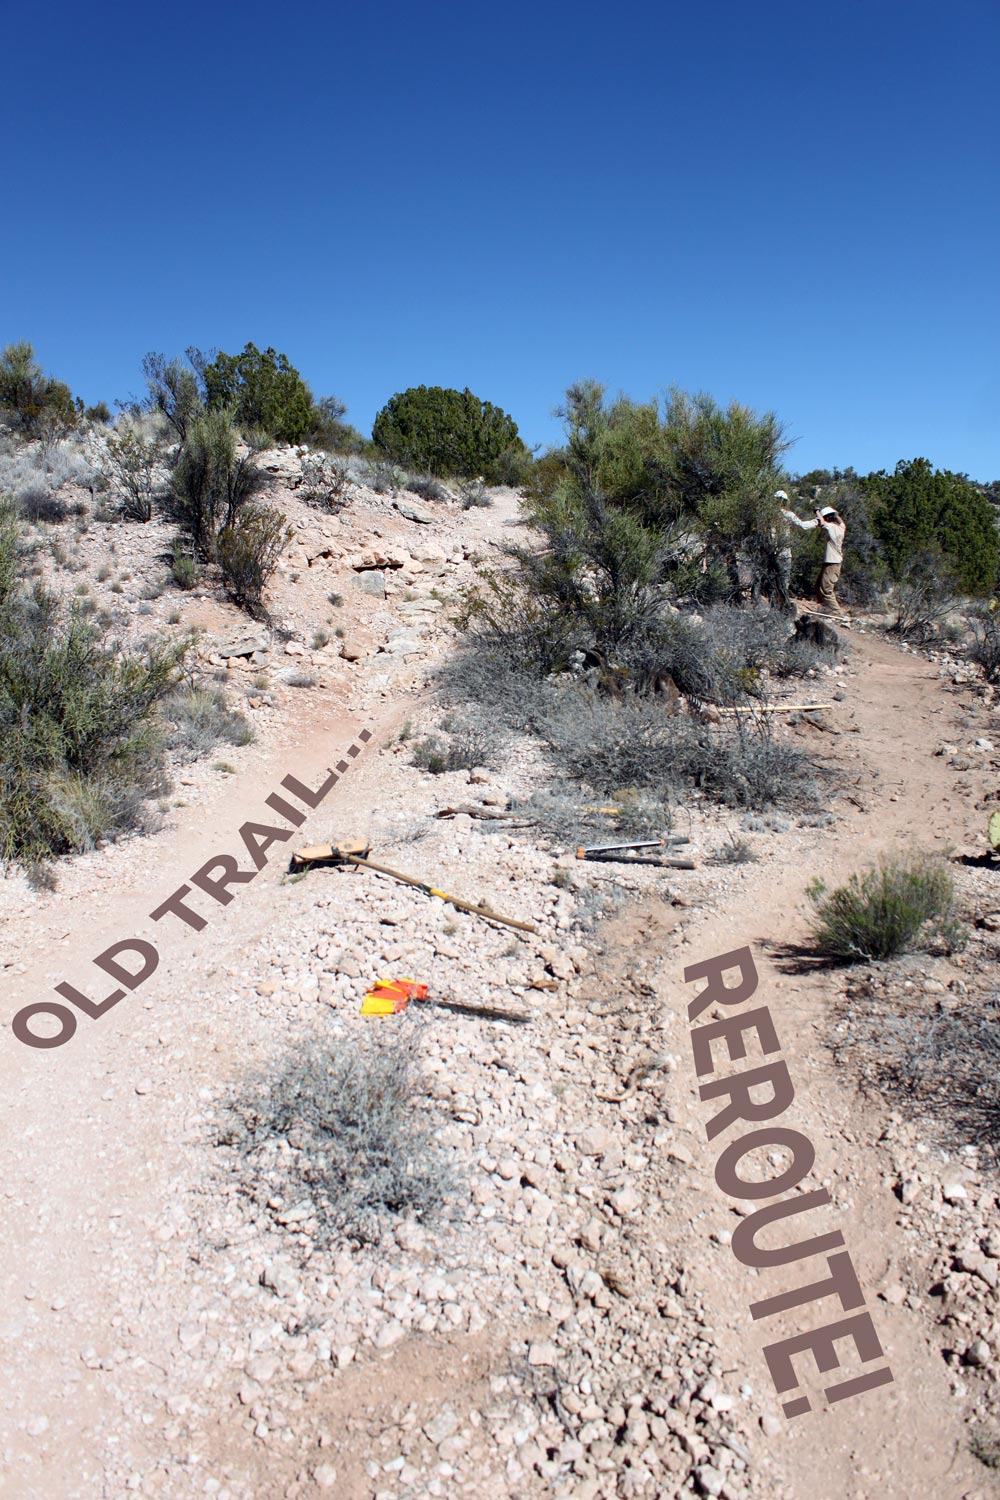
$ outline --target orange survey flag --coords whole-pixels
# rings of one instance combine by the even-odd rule
[[[369,1016],[383,1016],[397,1014],[405,1011],[410,1001],[427,999],[428,986],[406,978],[396,980],[378,979],[365,996],[360,1013]]]

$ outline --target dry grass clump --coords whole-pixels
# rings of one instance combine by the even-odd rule
[[[200,685],[178,687],[166,697],[162,704],[162,713],[168,724],[167,743],[185,759],[194,760],[204,756],[221,741],[240,746],[250,744],[254,738],[253,728],[244,716],[228,708],[225,694],[219,689]]]
[[[995,1163],[1000,1152],[1000,996],[995,992],[927,995],[917,987],[904,988],[901,976],[871,974],[851,986],[839,1004],[832,1048],[840,1063],[851,1068],[882,1101],[931,1126],[941,1143],[951,1150],[973,1142],[992,1153]]]
[[[278,1218],[289,1208],[303,1204],[320,1243],[327,1245],[340,1239],[377,1244],[388,1222],[399,1217],[428,1219],[443,1207],[456,1185],[446,1150],[435,1139],[435,1120],[423,1105],[416,1057],[414,1022],[402,1017],[393,1022],[395,1030],[313,1036],[295,1046],[268,1076],[259,1079],[230,1104],[227,1124],[219,1142],[235,1151],[235,1168],[247,1195]]]

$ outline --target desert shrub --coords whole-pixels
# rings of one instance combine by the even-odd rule
[[[510,464],[509,451],[521,445],[516,424],[505,412],[465,390],[420,386],[395,394],[376,416],[372,433],[373,442],[396,463],[446,477],[480,475],[492,481],[499,467]]]
[[[179,521],[192,539],[196,552],[207,561],[214,558],[218,529],[232,528],[239,511],[262,486],[263,477],[255,461],[253,447],[241,446],[239,434],[227,411],[213,411],[192,420],[171,479],[171,492]]]
[[[482,479],[476,478],[462,482],[460,489],[461,510],[468,510],[474,508],[488,508],[494,503]]]
[[[330,513],[337,513],[347,505],[349,489],[349,474],[345,463],[321,454],[311,454],[302,461],[303,474],[300,491],[306,504]]]
[[[934,468],[926,458],[898,462],[892,476],[885,471],[870,474],[860,481],[871,503],[873,528],[880,540],[894,577],[899,581],[907,575],[912,561],[928,551],[939,547],[964,593],[985,594],[995,586],[1000,560],[1000,542],[994,509],[987,496],[965,476]]]
[[[428,501],[446,501],[449,497],[449,492],[440,480],[430,475],[416,475],[412,474],[407,477],[406,487],[409,491]]]
[[[187,760],[199,759],[222,741],[238,746],[253,743],[254,731],[243,715],[228,708],[225,694],[218,688],[197,685],[174,688],[161,702],[161,714],[167,725],[167,744]]]
[[[253,343],[248,343],[239,355],[220,353],[202,369],[208,409],[214,411],[228,410],[244,429],[264,432],[279,443],[300,444],[309,429],[313,407],[312,396],[306,384],[284,354],[278,354],[272,347],[260,352]]]
[[[637,699],[614,705],[594,694],[571,689],[550,695],[537,719],[537,729],[560,770],[567,772],[572,779],[606,795],[628,787],[654,790],[665,798],[668,789],[679,780],[679,765],[691,748],[687,725],[663,713],[662,709]]]
[[[147,396],[143,404],[143,409],[161,413],[178,440],[183,443],[194,420],[204,413],[204,385],[201,373],[205,359],[197,350],[189,349],[187,366],[178,358],[168,360],[161,353],[151,352],[144,356],[142,366],[147,388]]]
[[[112,415],[111,411],[106,402],[100,401],[84,408],[84,416],[87,421],[97,425],[106,425],[110,423]]]
[[[770,715],[763,713],[759,715],[737,716],[733,731],[716,739],[716,759],[706,770],[700,783],[708,794],[720,802],[749,809],[776,807],[797,810],[814,807],[817,799],[819,775],[816,766],[806,754],[781,739]]]
[[[327,396],[319,399],[312,405],[305,437],[311,448],[318,448],[330,453],[343,453],[354,454],[363,452],[367,445],[366,440],[354,427],[343,420],[347,409],[345,404],[335,396]]]
[[[886,860],[870,870],[852,875],[846,884],[829,893],[821,880],[813,883],[808,893],[817,911],[812,936],[818,953],[847,962],[888,959],[941,942],[952,948],[959,944],[961,931],[954,914],[954,884],[950,873],[940,861],[916,854],[902,860]]]
[[[496,733],[494,729],[470,723],[456,727],[451,734],[448,751],[448,770],[471,770],[476,767],[489,767],[496,764]]]
[[[786,642],[779,658],[773,665],[772,669],[775,675],[782,678],[804,677],[821,666],[831,666],[838,660],[839,648],[835,646],[826,647],[817,645],[811,641],[798,638],[793,635]]]
[[[626,788],[650,790],[663,800],[693,787],[719,803],[752,809],[809,805],[815,798],[815,767],[802,752],[776,738],[765,714],[753,721],[739,716],[733,726],[715,731],[682,715],[668,715],[657,702],[632,697],[619,703],[573,688],[551,690],[534,711],[534,731],[546,745],[557,773],[589,786],[603,795]]]
[[[979,615],[971,618],[969,622],[973,633],[973,640],[969,653],[972,660],[981,666],[986,681],[993,684],[1000,682],[1000,609],[991,601],[993,607]]]
[[[411,764],[418,769],[434,774],[443,774],[449,770],[447,748],[438,736],[428,736],[414,743],[411,756]]]
[[[194,558],[182,550],[179,544],[175,543],[171,566],[171,575],[177,586],[186,591],[191,590],[196,587],[200,576],[198,567]]]
[[[67,385],[43,373],[30,343],[22,341],[6,346],[0,353],[0,416],[17,430],[29,436],[50,435],[75,425],[80,412]]]
[[[567,439],[566,448],[539,461],[548,481],[530,486],[528,515],[549,534],[568,511],[577,531],[604,526],[618,510],[629,514],[656,553],[658,582],[670,582],[674,593],[707,602],[725,592],[737,599],[748,592],[774,596],[778,580],[779,514],[774,494],[779,478],[778,461],[789,445],[774,413],[757,414],[735,401],[723,410],[705,393],[694,397],[675,389],[661,408],[657,402],[637,403],[623,396],[609,405],[602,385],[586,380],[569,388],[563,410]]]
[[[566,392],[566,449],[540,461],[551,482],[532,486],[523,508],[524,519],[542,535],[542,546],[510,546],[516,576],[528,593],[574,621],[578,647],[599,652],[611,669],[634,665],[643,677],[655,666],[652,658],[672,636],[666,618],[669,599],[686,598],[705,603],[719,597],[777,592],[778,542],[777,459],[785,444],[773,414],[760,417],[735,403],[723,412],[707,397],[689,398],[676,391],[662,413],[655,402],[642,406],[623,398],[609,406],[599,385],[586,381]]]
[[[325,1247],[339,1240],[376,1244],[394,1218],[429,1219],[445,1204],[455,1185],[449,1158],[434,1136],[434,1118],[422,1107],[414,1020],[408,1015],[396,1019],[393,1032],[375,1029],[363,1036],[320,1033],[297,1044],[268,1076],[255,1080],[230,1104],[220,1143],[233,1150],[236,1171],[245,1193],[266,1212],[281,1214],[281,1205],[305,1203],[317,1224],[316,1240]]]
[[[960,584],[953,565],[940,549],[933,548],[910,555],[905,572],[893,586],[892,597],[895,618],[889,628],[903,639],[926,643],[934,637],[937,626],[956,606]]]
[[[411,764],[432,774],[439,774],[461,770],[470,770],[478,766],[489,766],[495,763],[496,749],[496,733],[470,723],[457,727],[445,745],[438,736],[432,735],[414,743],[411,758]]]
[[[80,504],[69,505],[58,493],[67,485],[89,486],[95,478],[94,470],[81,452],[70,441],[51,444],[32,442],[19,445],[11,451],[0,451],[0,492],[11,494],[23,518],[34,521],[59,522],[83,511]]]
[[[717,604],[706,610],[702,618],[702,634],[721,664],[723,672],[755,674],[775,670],[784,659],[792,628],[787,616],[777,610],[756,606],[742,608],[723,604]]]
[[[19,490],[20,512],[24,519],[37,524],[58,524],[68,519],[71,513],[71,509],[64,499],[48,490],[44,485],[28,483]]]
[[[696,703],[708,702],[730,705],[741,702],[759,690],[761,662],[752,652],[749,660],[742,654],[741,646],[755,644],[757,639],[752,625],[744,634],[723,624],[723,616],[690,617],[680,613],[663,613],[648,624],[619,650],[618,661],[634,688],[641,691],[660,674],[669,677],[678,690]]]
[[[530,476],[524,486],[525,498],[532,501],[543,501],[551,498],[554,493],[568,476],[568,456],[565,449],[550,448],[533,460]]]
[[[750,841],[730,832],[726,840],[709,859],[709,863],[720,866],[739,865],[749,863],[758,862],[759,856]]]
[[[54,770],[48,779],[47,792],[50,809],[71,852],[88,852],[100,841],[133,831],[149,832],[154,830],[158,821],[149,806],[149,799],[165,789],[159,778],[145,779],[138,783],[112,772],[88,773]]]
[[[0,619],[13,603],[18,583],[21,548],[21,536],[14,505],[10,497],[0,495]]]
[[[591,682],[617,694],[633,689],[641,695],[659,680],[669,678],[680,692],[698,702],[737,703],[757,689],[760,664],[771,659],[777,669],[786,658],[787,621],[767,611],[742,623],[740,610],[724,611],[699,619],[658,607],[654,595],[621,592],[606,614],[600,598],[576,594],[571,583],[564,589],[534,589],[531,580],[517,574],[483,570],[478,584],[463,594],[454,619],[466,637],[466,651],[457,656],[451,675],[465,675],[476,698],[475,677],[488,673],[480,687],[488,694],[491,690],[488,674],[518,672],[540,679],[551,673],[569,671],[581,658],[593,664],[588,674]]]
[[[752,695],[764,671],[778,677],[802,676],[821,665],[834,663],[838,655],[837,645],[824,646],[796,637],[791,622],[781,611],[759,606],[736,607],[718,603],[704,612],[700,629],[706,657],[714,656],[717,662],[716,673],[724,694],[733,700],[740,690]]]
[[[498,729],[504,727],[519,733],[532,733],[552,689],[546,682],[522,670],[501,655],[488,655],[465,643],[440,668],[437,677],[438,690],[444,700],[465,706],[473,705],[488,711],[492,722]]]
[[[54,856],[91,847],[98,837],[111,838],[138,825],[148,798],[161,789],[162,777],[155,708],[174,683],[183,648],[151,647],[143,653],[127,653],[103,639],[100,629],[78,609],[67,610],[38,584],[30,594],[11,587],[9,563],[0,565],[0,585],[7,589],[0,620],[0,858],[36,870]],[[10,548],[9,520],[1,528],[4,551]]]
[[[234,600],[251,614],[257,615],[262,612],[263,591],[274,572],[281,554],[293,534],[287,525],[285,516],[273,507],[253,503],[239,511],[232,522],[219,533],[217,547],[218,559],[226,587]]]
[[[519,439],[503,451],[490,467],[490,483],[522,490],[526,489],[532,482],[535,461],[533,453]]]
[[[146,440],[136,428],[125,424],[118,432],[108,434],[105,443],[105,474],[117,495],[123,513],[127,518],[148,523],[152,515],[157,450],[154,444]]]
[[[462,654],[462,666],[476,673],[478,664],[484,668],[488,679],[490,673],[516,671],[540,676],[567,668],[579,630],[571,614],[559,608],[558,600],[534,592],[527,582],[510,573],[483,569],[478,585],[462,592],[454,620],[466,637],[466,650]],[[488,680],[481,685],[488,691]]]
[[[367,487],[380,494],[395,494],[407,487],[407,474],[394,463],[376,460],[369,460],[365,467],[363,482]]]

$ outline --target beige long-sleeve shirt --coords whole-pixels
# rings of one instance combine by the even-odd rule
[[[802,520],[794,513],[783,509],[782,513],[791,523],[804,530],[821,529],[825,532],[826,543],[824,563],[843,564],[843,549],[846,532],[845,523],[818,519]]]

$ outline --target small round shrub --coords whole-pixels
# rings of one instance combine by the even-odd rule
[[[950,873],[941,862],[920,854],[901,860],[888,860],[869,870],[853,874],[846,884],[829,893],[822,881],[815,881],[807,893],[817,909],[813,935],[817,950],[825,956],[847,962],[883,960],[926,948],[938,940],[951,949],[960,945],[962,931],[954,915],[954,884]]]
[[[195,587],[199,578],[199,570],[194,558],[175,547],[171,568],[172,578],[179,588],[188,591]]]

